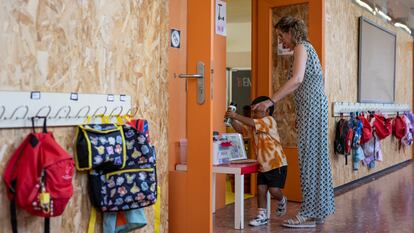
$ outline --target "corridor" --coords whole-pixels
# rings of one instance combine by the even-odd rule
[[[215,233],[256,232],[266,233],[267,232],[296,232],[359,233],[380,233],[384,232],[406,233],[410,233],[414,232],[414,162],[409,162],[406,166],[398,170],[336,196],[335,200],[336,204],[336,213],[327,219],[324,225],[320,225],[314,229],[289,229],[281,226],[282,219],[276,217],[273,212],[269,224],[261,227],[252,227],[248,226],[248,221],[256,215],[256,202],[255,198],[245,201],[245,229],[242,231],[232,229],[233,225],[233,205],[229,205],[222,209],[218,210],[216,214],[213,218],[214,230]],[[298,203],[289,202],[288,207],[288,213],[282,218],[285,219],[292,217],[296,214],[299,207]],[[276,201],[272,199],[272,212],[276,207]]]

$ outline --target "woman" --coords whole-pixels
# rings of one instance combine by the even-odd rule
[[[300,211],[294,218],[284,221],[283,226],[290,227],[316,227],[316,224],[323,223],[324,219],[335,211],[331,168],[328,149],[328,103],[327,98],[324,92],[324,88],[321,65],[317,55],[314,49],[307,39],[306,27],[303,21],[290,16],[282,17],[275,27],[278,37],[282,41],[284,48],[289,48],[294,51],[294,60],[289,72],[289,80],[277,91],[273,95],[271,99],[253,106],[253,109],[265,109],[278,101],[294,91],[296,107],[296,119],[298,130],[298,157],[301,175],[300,173],[302,197],[302,203]]]

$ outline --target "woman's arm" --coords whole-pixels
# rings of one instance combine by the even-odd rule
[[[272,96],[272,101],[277,102],[282,99],[286,96],[294,91],[299,87],[303,80],[306,66],[307,55],[306,50],[303,44],[300,44],[295,47],[294,51],[294,55],[293,70],[292,77]]]
[[[271,106],[272,106],[272,102],[277,102],[282,99],[289,94],[296,90],[300,85],[303,80],[306,66],[307,56],[306,50],[303,44],[298,44],[294,50],[294,54],[293,71],[292,76],[278,91],[274,93],[272,97],[271,96],[272,101],[268,100],[255,105],[252,109],[255,110],[255,109],[264,110]]]

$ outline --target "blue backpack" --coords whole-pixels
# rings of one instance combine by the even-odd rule
[[[150,145],[145,134],[139,132],[130,125],[122,125],[126,144],[126,163],[123,169],[107,172],[94,170],[89,174],[90,184],[90,198],[93,205],[98,209],[104,212],[114,212],[140,208],[152,205],[157,201],[157,185],[156,162],[156,156],[154,147]]]

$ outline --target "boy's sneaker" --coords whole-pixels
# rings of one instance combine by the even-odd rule
[[[278,207],[276,211],[276,215],[278,216],[282,216],[286,214],[287,206],[287,202],[288,202],[286,197],[284,195],[283,198],[281,201],[279,201]]]
[[[249,224],[251,226],[259,226],[264,225],[268,223],[268,218],[267,220],[266,214],[258,214],[256,218],[250,221]]]

